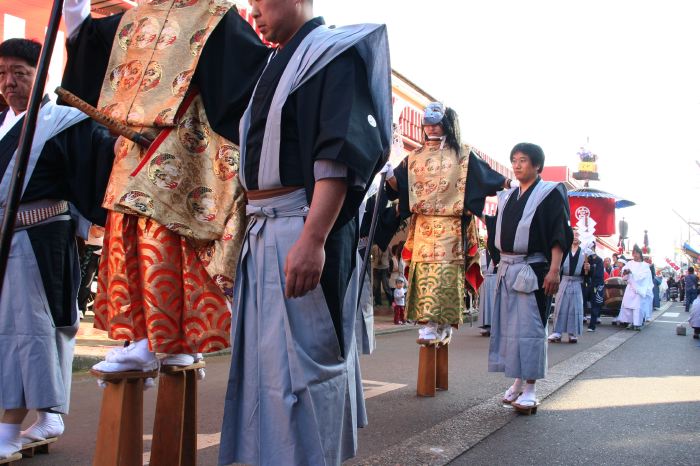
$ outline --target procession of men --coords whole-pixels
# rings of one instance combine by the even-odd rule
[[[536,384],[548,377],[548,343],[577,342],[582,332],[585,298],[592,307],[588,332],[595,332],[603,301],[603,259],[595,255],[596,244],[582,244],[572,226],[566,185],[542,179],[547,160],[543,146],[526,141],[514,145],[508,155],[513,180],[502,174],[462,140],[457,112],[442,101],[429,102],[419,117],[421,145],[393,166],[388,159],[395,150],[389,36],[385,24],[329,26],[314,11],[314,0],[250,0],[255,29],[239,15],[235,5],[224,0],[140,0],[128,11],[104,17],[92,13],[90,0],[64,0],[67,60],[61,86],[98,120],[44,90],[12,235],[0,304],[0,465],[30,444],[63,437],[70,410],[73,354],[91,283],[81,283],[77,240],[99,229],[101,256],[89,257],[97,282],[93,305],[94,327],[119,343],[91,368],[103,388],[123,374],[196,369],[200,380],[205,378],[200,362],[210,355],[231,352],[224,402],[218,409],[218,465],[338,465],[358,455],[359,429],[370,424],[359,356],[375,349],[372,313],[370,249],[384,255],[390,238],[401,229],[407,238],[392,254],[392,281],[388,280],[389,258],[374,277],[379,305],[383,290],[394,305],[394,325],[418,325],[418,387],[435,374],[424,369],[427,350],[446,352],[456,330],[466,325],[471,296],[478,294],[483,336],[488,337],[488,350],[481,353],[483,371],[505,374],[495,405],[526,416],[536,414],[541,403]],[[33,84],[39,72],[42,44],[32,39],[8,39],[0,44],[0,93],[9,106],[0,117],[0,215],[14,211],[8,206]],[[640,248],[635,248],[635,261],[624,273],[641,301],[651,298],[652,283]],[[650,322],[653,310],[626,297],[633,329]],[[446,390],[447,361],[431,353],[438,389]],[[115,416],[144,408],[132,397]],[[486,197],[497,198],[496,215],[486,216]],[[592,287],[585,297],[581,284],[592,276]],[[32,425],[25,421],[30,410],[37,414]],[[461,361],[453,357],[452,368],[460,371]],[[410,365],[413,353],[399,362]]]

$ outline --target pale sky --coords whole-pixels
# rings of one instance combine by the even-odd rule
[[[506,164],[511,146],[524,140],[543,146],[547,165],[567,165],[574,170],[579,162],[576,152],[589,136],[591,149],[599,155],[598,168],[601,180],[590,185],[635,201],[639,206],[616,211],[618,221],[623,215],[629,223],[631,240],[642,244],[644,229],[649,230],[650,246],[656,263],[673,256],[675,244],[688,239],[688,227],[671,211],[672,207],[690,221],[700,222],[697,198],[700,192],[700,132],[700,0],[635,1],[611,0],[566,1],[376,0],[314,0],[315,14],[324,16],[328,24],[342,25],[363,22],[387,23],[389,32],[392,66],[434,96],[458,110],[463,139]],[[691,243],[700,246],[700,236],[692,232]]]

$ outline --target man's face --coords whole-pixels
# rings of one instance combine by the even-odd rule
[[[520,152],[516,152],[513,156],[511,161],[514,174],[516,178],[519,182],[531,182],[538,176],[538,167],[532,164],[532,162],[529,156]]]
[[[604,265],[605,267],[609,267],[611,265],[611,261],[610,258],[605,258],[604,261]]]
[[[299,3],[305,0],[249,0],[252,10],[252,15],[258,28],[265,40],[274,43],[285,44],[297,32],[299,25],[297,20],[300,14]]]
[[[30,93],[34,78],[36,68],[31,66],[23,59],[12,57],[0,57],[0,92],[15,113],[19,113],[26,110]]]

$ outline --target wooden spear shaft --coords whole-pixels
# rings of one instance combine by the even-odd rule
[[[62,98],[63,102],[81,111],[97,122],[107,127],[112,133],[120,135],[134,142],[147,149],[151,146],[152,141],[113,118],[107,115],[89,104],[65,89],[61,87],[57,87],[55,91],[58,96]]]

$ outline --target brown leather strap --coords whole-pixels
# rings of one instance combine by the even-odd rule
[[[247,191],[246,194],[247,198],[251,200],[256,200],[267,199],[284,195],[304,188],[302,187],[282,187],[280,188],[276,188],[264,190],[259,190]]]

